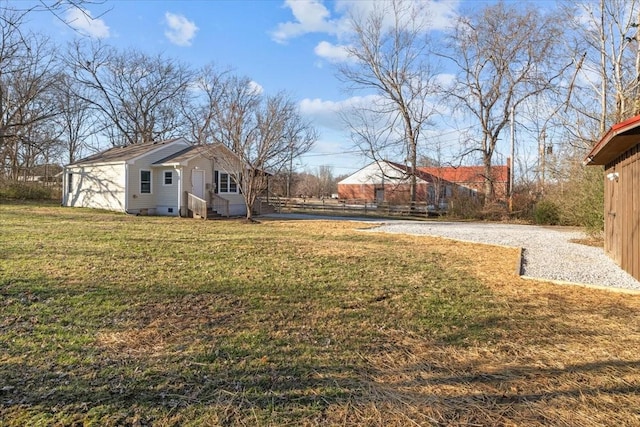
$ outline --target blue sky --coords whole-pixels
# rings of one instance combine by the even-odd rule
[[[335,64],[343,58],[340,43],[346,31],[346,13],[351,8],[367,10],[376,0],[205,0],[162,1],[144,0],[107,0],[102,3],[85,5],[85,13],[94,19],[88,20],[85,15],[72,8],[61,13],[74,30],[47,12],[30,14],[30,23],[35,30],[49,34],[60,46],[78,36],[98,38],[107,43],[120,48],[132,47],[152,54],[160,52],[197,67],[209,63],[232,68],[240,75],[246,75],[260,85],[267,94],[285,90],[299,103],[302,115],[316,125],[321,136],[313,151],[301,159],[300,168],[312,171],[322,164],[332,166],[334,175],[350,174],[365,165],[366,161],[355,152],[348,134],[343,128],[336,113],[342,106],[352,103],[352,97],[363,94],[347,93],[335,75]],[[442,0],[432,1],[433,25],[436,29],[446,28],[460,7],[473,7],[483,4],[483,0]]]

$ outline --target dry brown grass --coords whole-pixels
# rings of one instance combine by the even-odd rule
[[[0,359],[0,425],[205,425],[544,426],[640,426],[640,296],[521,279],[514,273],[518,250],[425,237],[364,233],[358,230],[371,224],[323,221],[264,221],[260,224],[126,217],[47,208],[3,212],[4,234],[0,239],[6,250],[0,275],[0,345],[7,349]]]
[[[462,347],[429,341],[402,331],[388,331],[384,347],[363,357],[368,367],[365,404],[359,405],[353,402],[339,408],[335,421],[344,416],[345,424],[359,424],[364,420],[375,425],[456,425],[509,426],[564,425],[571,426],[620,425],[631,426],[640,424],[640,323],[637,316],[640,305],[640,297],[578,287],[565,286],[520,279],[514,273],[516,249],[453,242],[430,237],[400,238],[412,247],[441,252],[472,261],[462,268],[492,288],[497,302],[507,308],[510,316],[502,320],[501,331],[490,340]],[[452,270],[461,268],[457,262],[449,266]]]

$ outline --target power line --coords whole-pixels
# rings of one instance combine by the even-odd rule
[[[334,156],[348,154],[360,154],[363,152],[359,150],[354,150],[356,151],[348,151],[329,153],[316,153],[310,154],[308,153],[300,155],[299,157],[311,157],[330,156]]]

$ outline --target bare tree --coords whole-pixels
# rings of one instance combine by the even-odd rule
[[[277,173],[285,166],[292,152],[297,156],[308,151],[317,138],[314,128],[302,120],[293,102],[283,93],[272,96],[264,96],[260,90],[250,79],[229,75],[221,81],[222,87],[221,95],[211,109],[211,137],[213,142],[220,143],[228,147],[234,156],[218,158],[219,163],[228,173],[232,175],[242,194],[247,208],[247,220],[252,220],[252,209],[259,194],[266,189],[269,174]]]
[[[466,16],[460,16],[449,38],[447,58],[456,66],[458,74],[456,84],[448,93],[456,102],[456,106],[469,115],[472,121],[479,125],[480,134],[470,141],[471,146],[465,154],[480,153],[484,169],[486,202],[494,199],[494,186],[492,172],[492,160],[502,131],[509,123],[513,111],[528,100],[553,88],[568,64],[562,67],[557,55],[558,43],[563,34],[561,22],[555,14],[544,14],[536,8],[529,6],[524,7],[507,5],[501,1]]]
[[[31,161],[30,157],[34,152],[34,145],[40,141],[33,139],[35,127],[57,115],[57,110],[52,106],[53,92],[56,82],[57,64],[54,50],[47,39],[34,34],[21,31],[22,17],[3,10],[4,15],[0,22],[0,162],[9,176],[16,180],[19,169],[27,162]]]
[[[6,24],[11,24],[15,22],[13,18],[18,17],[21,19],[31,13],[46,12],[51,14],[66,25],[72,24],[65,15],[68,10],[76,9],[82,12],[90,19],[95,19],[87,13],[85,7],[89,5],[101,5],[105,3],[105,0],[39,0],[34,2],[17,2],[3,1],[0,5],[0,20]],[[98,17],[103,15],[101,13]]]
[[[75,87],[78,82],[64,74],[60,76],[56,92],[56,106],[60,113],[55,119],[55,123],[57,127],[59,136],[62,142],[64,154],[68,163],[72,163],[82,155],[84,151],[91,148],[88,141],[90,137],[96,133],[95,120],[90,105],[86,100],[88,95],[80,97],[75,95],[84,89]]]
[[[188,124],[188,133],[192,143],[205,144],[212,141],[215,126],[214,119],[216,116],[216,112],[223,100],[223,96],[226,90],[227,79],[231,78],[231,70],[221,70],[213,64],[207,64],[197,72],[190,90],[191,94],[183,105],[183,114]]]
[[[582,148],[587,149],[612,124],[623,120],[640,112],[640,32],[637,27],[640,23],[640,0],[599,0],[579,2],[570,6],[571,16],[577,17],[571,23],[573,39],[573,57],[580,66],[576,73],[579,77],[572,87],[572,95],[568,110],[569,118],[566,125],[573,133],[577,141],[583,141]],[[575,126],[576,122],[582,125]]]
[[[347,48],[351,60],[339,67],[339,76],[353,90],[372,91],[378,96],[367,105],[357,106],[355,111],[345,117],[356,143],[365,155],[377,161],[389,156],[399,156],[406,164],[410,182],[410,200],[416,202],[416,174],[418,145],[421,140],[421,133],[435,113],[435,109],[430,99],[436,92],[435,77],[428,49],[430,45],[428,35],[428,13],[426,3],[401,0],[392,1],[375,3],[373,11],[363,16],[352,15],[350,22],[353,32]]]
[[[317,167],[316,174],[318,181],[318,189],[316,193],[319,197],[330,197],[331,193],[335,192],[334,189],[335,183],[333,175],[333,170],[331,166],[327,165],[322,165]]]
[[[175,136],[181,132],[184,121],[180,113],[189,87],[193,79],[193,72],[184,64],[161,55],[151,56],[136,50],[131,50],[120,52],[108,46],[98,43],[85,43],[77,41],[70,49],[67,58],[67,62],[81,90],[74,94],[82,100],[90,105],[102,124],[100,131],[111,139],[112,145],[125,145],[162,140]]]

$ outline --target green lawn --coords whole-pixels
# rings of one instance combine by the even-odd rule
[[[640,327],[636,315],[639,297],[520,280],[514,273],[516,250],[452,242],[433,238],[364,233],[362,223],[314,221],[265,221],[258,223],[130,216],[89,210],[0,202],[0,425],[398,425],[417,424],[546,425],[621,425],[639,422]]]

